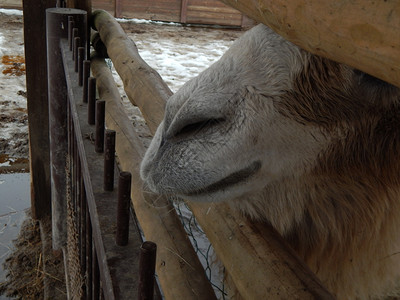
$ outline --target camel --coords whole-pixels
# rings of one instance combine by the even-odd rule
[[[186,84],[168,100],[164,119],[160,125],[142,162],[141,175],[146,185],[155,193],[178,196],[189,201],[226,202],[254,220],[270,222],[319,278],[329,291],[339,299],[379,299],[400,294],[400,89],[355,69],[306,52],[283,38],[264,25],[257,25],[237,40],[221,59]]]

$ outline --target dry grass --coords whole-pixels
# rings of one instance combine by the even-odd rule
[[[49,257],[44,260],[42,253],[42,245],[39,222],[28,217],[23,224],[18,238],[14,242],[15,250],[6,261],[3,265],[8,272],[6,282],[0,283],[0,293],[9,297],[13,297],[17,299],[44,299],[44,287],[45,277],[47,284],[59,285],[64,286],[64,281],[63,274],[59,272],[54,273],[47,271],[60,269],[63,264],[62,257]],[[65,290],[60,289],[59,292],[65,295]]]

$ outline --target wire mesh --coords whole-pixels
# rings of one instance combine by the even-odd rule
[[[81,299],[83,294],[82,286],[84,280],[80,271],[79,243],[78,241],[79,239],[76,221],[76,208],[73,203],[74,200],[71,181],[71,162],[69,157],[67,157],[67,165],[66,169],[67,181],[67,191],[66,189],[67,197],[67,262],[67,266],[68,270],[67,275],[68,276],[67,281],[70,299]]]
[[[171,199],[185,229],[196,253],[201,261],[207,277],[212,285],[218,299],[227,300],[227,291],[224,282],[224,268],[217,258],[213,247],[212,246],[205,233],[197,222],[195,217],[184,201],[175,200]]]

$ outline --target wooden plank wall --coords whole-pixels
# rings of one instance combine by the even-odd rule
[[[114,0],[121,2],[121,17],[155,20],[173,22],[179,22],[180,20],[181,0],[138,0],[134,1],[130,0]]]
[[[187,0],[186,23],[203,24],[213,24],[235,26],[241,26],[242,22],[242,14],[238,11],[226,5],[219,1],[215,0]],[[184,14],[184,11],[181,12]]]
[[[92,10],[101,9],[105,10],[115,17],[119,17],[145,19],[161,21],[186,23],[191,24],[225,25],[230,26],[252,27],[255,23],[237,10],[225,4],[218,0],[92,0]],[[13,8],[22,9],[22,0],[0,0],[0,7],[5,8]]]
[[[116,8],[115,0],[92,0],[92,9],[95,10],[100,9],[105,10],[114,16],[116,15],[115,12],[115,6]]]
[[[242,13],[217,0],[92,0],[93,9],[104,9],[116,17],[145,19],[161,21],[174,22],[197,24],[209,24],[235,26],[246,26],[249,24],[248,19],[242,15]]]
[[[0,3],[0,8],[13,9],[22,9],[23,6],[22,1],[23,0],[1,0]]]

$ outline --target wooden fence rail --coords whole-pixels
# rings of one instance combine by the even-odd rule
[[[377,1],[371,0],[344,1],[318,0],[306,1],[292,0],[222,0],[221,1],[237,9],[257,21],[266,24],[293,43],[310,52],[356,68],[376,77],[400,87],[400,5],[398,0]]]

